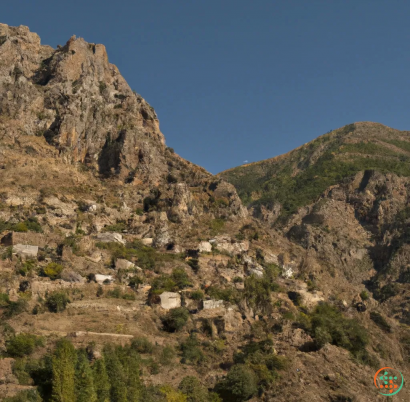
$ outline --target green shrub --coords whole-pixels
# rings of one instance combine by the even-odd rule
[[[118,299],[122,297],[122,292],[120,287],[117,287],[113,289],[108,291],[106,294],[107,297],[110,298],[114,298]]]
[[[12,257],[12,248],[13,250],[12,246],[8,246],[10,247],[7,247],[5,251],[2,253],[1,258],[4,260],[13,258]]]
[[[348,319],[344,318],[341,312],[328,304],[325,303],[317,306],[311,315],[311,332],[314,337],[317,346],[321,347],[328,342],[348,350],[357,358],[363,353],[368,342],[368,336],[365,329],[359,325],[357,321],[353,319]]]
[[[132,293],[124,293],[123,295],[122,293],[122,298],[125,300],[131,300],[131,301],[136,299],[135,295]]]
[[[262,278],[255,275],[250,276],[245,279],[243,296],[246,300],[248,305],[253,308],[263,313],[267,312],[271,309],[272,303],[271,296],[271,292],[277,289],[276,283],[271,280],[265,272]]]
[[[135,212],[137,214],[135,215],[142,216],[144,214],[144,210],[140,208],[137,208]]]
[[[138,289],[141,284],[143,284],[143,279],[141,277],[137,276],[132,276],[134,277],[130,278],[128,285],[133,289]]]
[[[192,284],[184,268],[180,267],[176,268],[174,268],[172,272],[171,277],[176,284],[179,290],[180,289],[184,289],[184,288],[192,286]]]
[[[9,295],[5,293],[0,293],[0,307],[7,307],[10,303]]]
[[[234,288],[231,287],[223,288],[216,286],[210,286],[206,291],[207,294],[212,298],[216,300],[223,300],[228,302],[235,303],[239,301],[239,295],[238,291]]]
[[[194,272],[198,272],[199,268],[199,262],[198,258],[192,258],[188,260],[187,263],[193,270]]]
[[[99,90],[102,95],[104,91],[107,87],[107,86],[104,82],[100,81],[99,84]]]
[[[8,397],[3,400],[5,402],[42,402],[42,399],[38,393],[36,389],[29,389],[31,390],[27,390],[21,391],[16,395],[12,397]]]
[[[34,269],[36,265],[36,262],[33,260],[28,260],[24,262],[23,262],[19,268],[18,267],[18,272],[20,275],[25,277],[26,276],[30,274]]]
[[[213,219],[210,223],[211,234],[212,236],[216,235],[222,231],[225,225],[225,220],[219,218],[217,219]]]
[[[27,301],[21,298],[16,301],[17,302],[9,301],[9,302],[3,314],[5,318],[11,318],[22,313],[27,311],[28,307],[28,305]]]
[[[34,335],[30,334],[21,333],[21,334],[15,336],[11,338],[6,341],[6,350],[7,354],[11,357],[21,357],[32,354],[36,348],[36,347],[43,346],[43,339]]]
[[[364,301],[369,299],[369,295],[367,291],[363,290],[360,294],[361,299]]]
[[[232,367],[223,381],[217,384],[216,389],[217,393],[221,396],[224,401],[240,402],[245,401],[256,395],[258,390],[257,377],[253,370],[242,364],[237,364]]]
[[[162,350],[160,356],[159,355],[159,360],[162,365],[170,365],[174,359],[176,355],[175,349],[173,347],[169,346],[165,346]]]
[[[135,337],[131,343],[131,347],[134,349],[139,353],[146,354],[150,354],[152,353],[154,349],[154,345],[145,337]]]
[[[184,307],[180,307],[169,310],[166,316],[162,318],[162,321],[164,329],[169,332],[175,332],[181,330],[186,324],[188,320],[189,316],[189,310]]]
[[[196,290],[192,292],[191,291],[190,298],[197,301],[202,300],[203,300],[204,296],[204,293],[200,290]]]
[[[50,312],[58,313],[63,311],[65,310],[67,305],[70,301],[66,293],[61,291],[56,291],[46,296],[46,300],[45,303]]]
[[[185,341],[180,344],[180,349],[182,353],[182,357],[181,362],[183,363],[198,364],[204,361],[205,356],[200,347],[200,343],[196,338],[195,334],[191,334]]]
[[[375,323],[378,327],[384,331],[389,333],[392,332],[391,326],[389,325],[385,319],[380,313],[371,311],[373,312],[370,312],[370,317]]]
[[[179,384],[178,388],[183,394],[187,396],[187,402],[209,402],[209,397],[207,388],[203,386],[200,382],[197,377],[191,376],[185,376]]]
[[[42,269],[42,274],[54,280],[60,277],[61,273],[63,269],[63,266],[59,264],[54,262],[50,262],[47,266]]]
[[[37,218],[33,217],[31,217],[24,221],[16,223],[17,224],[7,223],[3,222],[5,221],[0,221],[0,232],[7,230],[13,231],[16,232],[26,232],[31,231],[41,233],[42,231],[41,225],[39,223]]]
[[[108,225],[103,228],[103,232],[121,232],[127,229],[127,226],[125,222],[117,222],[117,223],[112,225]]]
[[[161,276],[154,278],[153,283],[152,281],[151,286],[150,293],[153,294],[157,295],[161,294],[166,291],[170,292],[177,291],[178,287],[174,280],[169,276],[167,275],[161,275]]]

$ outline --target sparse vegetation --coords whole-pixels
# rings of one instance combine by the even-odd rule
[[[21,333],[6,340],[6,351],[8,356],[13,357],[21,357],[31,355],[37,347],[45,345],[43,339],[31,334]]]
[[[179,307],[170,310],[162,320],[163,326],[165,331],[171,332],[175,332],[181,330],[186,324],[188,320],[189,316],[189,310],[184,307]]]
[[[70,300],[66,293],[62,291],[55,291],[46,296],[45,304],[47,308],[48,308],[50,312],[58,313],[63,311],[65,310],[68,303],[70,303]]]

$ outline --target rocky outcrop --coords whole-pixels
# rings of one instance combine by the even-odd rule
[[[180,294],[172,292],[163,292],[160,296],[161,303],[161,307],[165,309],[171,309],[176,308],[181,306],[181,298]]]

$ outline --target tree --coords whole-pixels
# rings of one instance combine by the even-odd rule
[[[139,355],[136,351],[126,347],[125,351],[126,353],[125,358],[123,358],[123,364],[124,370],[126,374],[127,379],[126,383],[128,398],[128,402],[139,402],[142,389],[142,385],[140,377],[140,359]]]
[[[209,402],[209,398],[208,391],[200,382],[197,377],[191,376],[186,376],[181,381],[178,388],[181,392],[187,396],[187,402]]]
[[[68,297],[65,292],[60,291],[60,292],[57,291],[50,294],[46,297],[46,305],[50,312],[53,312],[58,313],[64,311],[67,305],[70,301]]]
[[[106,345],[103,352],[105,361],[106,368],[110,383],[110,395],[111,401],[120,402],[127,402],[127,393],[126,374],[117,354],[117,352],[113,345]]]
[[[81,350],[78,352],[78,356],[76,368],[75,385],[77,402],[96,402],[97,398],[94,386],[93,379],[93,373],[90,366],[85,350]]]
[[[94,386],[97,396],[97,402],[110,402],[110,382],[107,373],[105,365],[105,360],[103,356],[101,359],[96,360],[93,366],[93,378]]]
[[[170,310],[166,316],[162,319],[163,325],[165,330],[169,332],[173,332],[181,330],[187,322],[189,317],[189,310],[184,307],[179,307]]]
[[[61,339],[57,344],[55,351],[52,358],[52,402],[76,402],[75,391],[75,368],[77,360],[77,354],[74,347],[71,342],[65,339]]]
[[[239,364],[233,366],[225,379],[217,385],[216,389],[224,401],[240,402],[248,400],[257,393],[258,388],[257,383],[257,377],[253,370],[245,365]]]
[[[6,341],[6,346],[7,354],[12,357],[21,357],[32,354],[36,348],[36,347],[40,346],[44,343],[41,338],[34,335],[30,334],[21,333],[11,338]]]

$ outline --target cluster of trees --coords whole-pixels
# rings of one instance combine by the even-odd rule
[[[7,402],[38,402],[42,401],[63,402],[179,402],[222,402],[218,395],[204,387],[196,377],[188,376],[183,379],[177,389],[168,385],[160,386],[145,386],[141,379],[141,357],[139,353],[151,353],[152,345],[146,340],[138,340],[127,346],[116,346],[109,344],[105,346],[101,357],[97,359],[92,358],[92,351],[88,349],[75,349],[72,343],[66,339],[61,339],[56,344],[54,351],[38,360],[26,358],[17,360],[13,371],[21,383],[37,385],[37,390],[24,391],[15,397],[6,399]],[[29,343],[33,343],[27,334],[24,340]],[[15,346],[10,344],[10,351]]]

